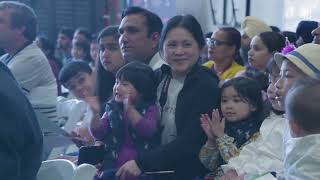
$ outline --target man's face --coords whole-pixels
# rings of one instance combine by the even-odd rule
[[[10,43],[14,42],[15,38],[16,37],[18,32],[17,29],[18,28],[12,28],[11,25],[11,13],[9,9],[5,9],[7,10],[1,10],[0,13],[0,47],[5,49],[9,43]]]
[[[65,49],[69,48],[70,46],[71,48],[71,44],[72,40],[67,36],[65,34],[59,33],[58,35],[57,42],[58,48]]]
[[[148,31],[145,20],[146,21],[144,16],[139,14],[133,14],[127,16],[123,18],[119,27],[119,30],[121,35],[119,39],[119,43],[123,57],[128,61],[141,61],[145,62],[153,55],[154,51],[153,49],[155,49],[158,43],[158,39],[154,40],[154,35],[150,35],[150,38],[148,35]]]
[[[319,44],[320,44],[320,25],[319,27],[320,24],[318,24],[318,27],[311,32],[314,38],[312,43]]]

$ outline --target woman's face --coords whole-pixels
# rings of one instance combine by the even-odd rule
[[[229,45],[231,44],[227,39],[227,33],[221,30],[217,30],[219,31],[214,32],[210,40],[208,40],[207,39],[208,49],[208,56],[210,60],[213,60],[217,62],[226,60],[227,59],[231,59],[234,57],[235,53],[235,46],[233,45]],[[212,42],[210,43],[209,41],[210,41]]]
[[[250,45],[250,49],[248,53],[248,61],[250,65],[251,66],[256,68],[262,71],[266,71],[269,60],[272,58],[274,53],[273,52],[269,52],[268,48],[265,45],[259,36],[255,36],[252,40]]]
[[[190,32],[180,26],[169,31],[164,41],[163,50],[163,54],[165,59],[171,68],[172,70],[172,74],[174,78],[177,77],[185,76],[197,62],[201,52],[199,45]]]
[[[281,108],[284,109],[284,103],[286,95],[288,91],[292,86],[294,82],[306,76],[306,74],[304,73],[294,65],[294,64],[287,60],[284,60],[281,66],[280,72],[280,76],[278,80],[275,84],[276,90],[276,99],[278,102]]]

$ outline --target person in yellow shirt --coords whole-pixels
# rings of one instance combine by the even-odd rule
[[[216,73],[219,77],[221,81],[225,81],[225,80],[233,78],[239,71],[243,71],[245,68],[237,63],[236,61],[241,62],[241,59],[239,51],[241,44],[241,35],[239,31],[232,27],[223,27],[215,31],[211,37],[207,39],[208,49],[208,53],[209,61],[203,65],[207,67]]]

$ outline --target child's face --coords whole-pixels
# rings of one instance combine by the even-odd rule
[[[90,54],[91,58],[95,61],[98,60],[99,56],[99,48],[97,43],[91,43],[90,46]]]
[[[240,121],[248,117],[251,113],[252,112],[256,110],[256,107],[255,107],[251,105],[240,97],[234,88],[235,87],[230,86],[230,87],[225,88],[222,93],[221,102],[221,110],[223,115],[226,119],[228,121],[233,122]]]
[[[280,72],[280,76],[278,80],[275,85],[276,89],[276,98],[282,110],[283,108],[284,110],[284,103],[285,97],[289,89],[290,89],[294,82],[306,76],[305,73],[304,73],[293,64],[287,60],[284,60],[281,66]]]
[[[81,99],[81,100],[85,99],[85,98],[93,95],[93,79],[92,75],[84,72],[79,72],[68,81],[65,85],[69,90],[77,99]]]
[[[74,46],[73,46],[71,50],[71,54],[74,59],[78,60],[82,59],[80,60],[84,60],[85,54],[84,50],[81,48]]]
[[[276,99],[276,92],[275,94],[276,90],[275,83],[277,82],[280,77],[279,73],[279,69],[275,70],[273,70],[269,75],[269,85],[267,90],[267,94],[268,98],[271,103],[273,108],[277,110],[282,110],[282,109],[279,104],[277,100]]]
[[[104,36],[106,37],[102,37],[99,41],[100,50],[99,51],[100,61],[105,70],[109,71],[115,74],[116,74],[117,70],[126,64],[126,62],[123,57],[121,53],[119,45],[118,40],[111,36]]]
[[[125,81],[117,79],[113,88],[113,93],[115,101],[123,103],[122,102],[127,98],[129,98],[131,102],[135,103],[137,100],[139,96],[139,94],[137,90],[135,88],[129,81]]]

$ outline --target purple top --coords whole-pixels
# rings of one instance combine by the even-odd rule
[[[155,105],[151,105],[151,106],[147,108],[147,110],[145,114],[136,125],[132,127],[138,135],[144,137],[148,138],[153,136],[157,129],[157,125],[160,118],[159,108]],[[125,135],[124,144],[121,145],[120,152],[118,153],[118,157],[116,161],[116,166],[117,168],[122,166],[127,161],[135,159],[137,155],[137,152],[132,140],[132,138],[128,130],[129,123],[130,123],[126,113],[125,115],[124,113],[124,119]],[[91,132],[94,137],[98,140],[102,140],[109,132],[109,126],[107,113],[105,112],[102,117],[100,121],[100,126],[96,128],[91,128]]]

